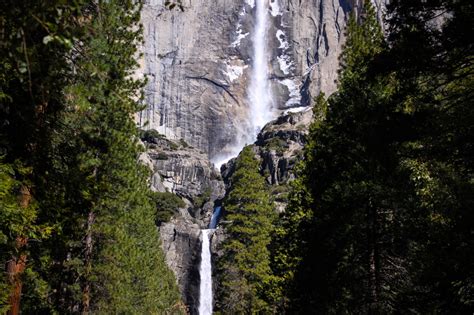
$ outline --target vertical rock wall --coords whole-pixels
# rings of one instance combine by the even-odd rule
[[[138,123],[146,128],[154,128],[171,139],[182,139],[205,152],[212,159],[234,142],[236,137],[247,132],[248,104],[247,87],[251,70],[252,41],[251,36],[254,23],[254,0],[183,0],[184,12],[177,8],[168,11],[164,6],[164,0],[147,0],[141,17],[145,32],[141,73],[148,77],[145,102],[148,108],[139,115]],[[350,9],[359,7],[362,0],[268,0],[270,28],[267,33],[271,86],[274,96],[274,107],[281,109],[297,106],[308,106],[311,98],[321,90],[329,94],[335,90],[337,77],[338,59],[344,39],[344,30]],[[384,0],[376,0],[378,6]]]
[[[190,204],[160,229],[168,264],[176,274],[183,297],[192,314],[197,312],[198,269],[200,245],[199,234],[212,213],[212,201],[222,197],[221,182],[212,178],[213,169],[207,160],[218,157],[248,131],[249,98],[247,92],[252,66],[251,56],[253,51],[251,39],[254,25],[255,0],[182,0],[184,12],[177,8],[169,10],[164,7],[165,0],[147,0],[142,15],[145,39],[142,49],[143,55],[139,74],[148,78],[145,94],[146,109],[137,116],[137,123],[144,129],[155,129],[170,139],[178,140],[182,139],[193,147],[174,149],[163,143],[148,152],[149,163],[154,171],[152,186],[159,191],[171,191],[191,201],[202,194],[207,187],[212,187],[211,200],[196,213]],[[335,92],[339,57],[345,38],[344,31],[350,11],[360,7],[362,0],[267,0],[269,9],[269,28],[267,34],[270,83],[276,113],[291,107],[307,106],[321,90],[328,94]],[[294,159],[293,155],[303,144],[291,138],[288,146],[291,150],[280,156],[272,150],[262,151],[264,166],[273,185],[286,180]],[[289,140],[279,135],[299,135],[299,131],[291,129],[296,123],[277,121],[274,130],[267,126],[259,142],[270,143],[272,138],[279,141]],[[374,0],[380,15],[386,0]],[[184,141],[175,141],[176,148]]]
[[[301,105],[306,106],[310,105],[310,100],[322,91],[328,95],[336,91],[339,59],[345,40],[345,29],[351,11],[355,10],[356,14],[361,9],[363,0],[270,0],[270,8],[279,8],[271,10],[275,17],[272,32],[277,39],[276,43],[272,38],[273,48],[272,65],[275,81],[288,87],[287,94],[275,91],[280,98],[280,104],[285,101],[287,106]],[[381,20],[387,0],[372,0]],[[295,86],[299,93],[294,92]]]
[[[239,1],[227,0],[211,1],[183,0],[184,12],[178,9],[166,10],[163,0],[149,0],[145,5],[142,16],[142,22],[145,30],[144,57],[142,64],[142,71],[149,79],[146,89],[146,100],[147,109],[142,112],[139,118],[140,124],[157,130],[171,139],[182,139],[212,156],[232,138],[233,128],[228,126],[237,126],[245,113],[245,104],[244,100],[245,84],[233,84],[233,77],[225,74],[228,70],[226,62],[232,54],[231,36],[234,31],[239,9],[242,5]],[[244,65],[242,61],[237,60],[232,63]]]

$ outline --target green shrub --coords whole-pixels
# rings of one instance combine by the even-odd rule
[[[265,143],[265,148],[268,150],[274,150],[279,154],[283,154],[284,150],[289,147],[288,143],[284,140],[280,138],[276,137],[274,138],[272,138]]]
[[[190,147],[189,146],[189,145],[185,140],[181,138],[179,141],[181,146],[184,148]]]
[[[168,141],[169,145],[171,150],[175,151],[178,150],[179,146],[175,143],[171,141]]]
[[[167,154],[163,152],[159,152],[156,157],[157,160],[168,160],[168,156]]]
[[[196,208],[200,208],[203,207],[206,202],[210,200],[211,194],[211,188],[209,187],[207,188],[206,188],[202,194],[196,197],[193,201],[194,201],[194,205]]]
[[[150,130],[139,130],[139,136],[141,140],[150,143],[157,143],[157,139],[164,139],[165,137],[164,135],[160,134],[157,130],[153,129],[148,129]]]
[[[156,206],[156,210],[155,221],[157,225],[160,225],[164,222],[168,222],[172,216],[172,215],[176,213],[179,208],[183,208],[185,205],[184,201],[178,196],[172,193],[168,192],[152,192],[152,199]]]
[[[271,191],[270,189],[271,195],[276,195],[289,192],[289,190],[290,190],[288,185],[282,184],[283,185],[279,185],[271,186]]]

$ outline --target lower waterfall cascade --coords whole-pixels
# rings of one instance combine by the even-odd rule
[[[202,247],[201,254],[200,277],[200,286],[199,309],[199,315],[208,315],[212,314],[213,307],[212,284],[212,268],[210,246],[210,237],[213,231],[212,229],[202,229]]]
[[[199,315],[208,315],[212,314],[213,304],[212,277],[212,264],[210,246],[211,244],[210,239],[213,233],[217,226],[218,221],[220,217],[221,211],[221,206],[215,206],[208,229],[203,229],[202,232],[201,263],[200,268],[200,286],[199,309]]]

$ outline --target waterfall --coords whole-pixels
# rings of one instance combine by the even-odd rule
[[[243,128],[237,130],[236,137],[231,145],[219,155],[214,158],[212,162],[218,168],[232,158],[238,155],[245,145],[253,143],[256,139],[258,134],[264,125],[276,117],[273,108],[273,102],[268,79],[269,68],[269,56],[267,50],[267,31],[269,27],[269,7],[268,0],[247,0],[247,3],[250,7],[255,9],[255,22],[252,36],[251,38],[253,47],[252,62],[252,69],[250,83],[247,88],[249,107],[248,117],[247,121],[242,123]]]
[[[209,229],[203,229],[202,232],[202,245],[201,254],[200,277],[200,288],[199,311],[199,315],[211,315],[213,303],[212,298],[212,270],[211,261],[210,242],[209,238],[213,230]]]
[[[201,254],[200,277],[200,296],[199,315],[208,315],[212,314],[212,268],[211,256],[210,247],[210,237],[217,226],[221,211],[221,206],[215,206],[209,225],[209,229],[202,230],[202,243]]]
[[[216,208],[215,206],[214,212],[213,212],[209,226],[209,229],[215,229],[217,227],[217,223],[220,216],[221,208],[221,206],[217,206]]]
[[[272,100],[268,82],[268,56],[266,46],[266,36],[268,25],[268,15],[267,0],[256,0],[256,20],[254,32],[252,37],[253,47],[253,53],[252,72],[251,83],[249,87],[250,105],[250,122],[252,129],[251,138],[252,143],[263,126],[273,118],[272,107]]]
[[[257,0],[248,2],[251,7],[254,2],[256,9],[255,15],[256,19],[254,32],[252,38],[253,52],[251,82],[247,89],[249,94],[250,110],[248,117],[251,131],[238,135],[235,144],[230,153],[221,157],[214,162],[218,167],[234,156],[238,154],[245,144],[254,142],[259,132],[267,122],[274,118],[271,93],[268,81],[268,63],[269,59],[266,47],[266,36],[268,25],[268,0]],[[212,314],[212,271],[210,245],[210,237],[216,227],[220,215],[221,207],[217,206],[214,210],[208,230],[203,228],[202,233],[201,264],[200,267],[200,282],[199,315],[208,315]]]

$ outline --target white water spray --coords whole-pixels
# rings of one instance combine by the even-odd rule
[[[232,144],[223,148],[222,153],[213,158],[214,165],[218,168],[240,152],[245,145],[253,143],[263,126],[275,117],[272,104],[273,102],[270,90],[268,76],[269,57],[267,51],[267,34],[269,15],[269,5],[268,0],[247,0],[247,4],[255,10],[255,27],[252,33],[253,54],[252,59],[252,70],[250,84],[247,88],[249,99],[249,107],[248,120],[240,125],[240,129],[236,130],[236,137]]]
[[[211,262],[210,241],[209,239],[213,230],[209,229],[203,229],[202,232],[202,247],[201,254],[200,277],[200,288],[199,311],[199,315],[211,315],[213,307],[212,294],[212,269]]]
[[[272,101],[271,94],[269,90],[268,79],[268,56],[266,46],[266,36],[268,25],[268,15],[267,0],[256,0],[256,21],[254,33],[252,38],[253,44],[253,59],[251,83],[249,87],[250,105],[250,122],[252,129],[251,140],[254,141],[258,133],[265,124],[273,118],[272,107]]]

